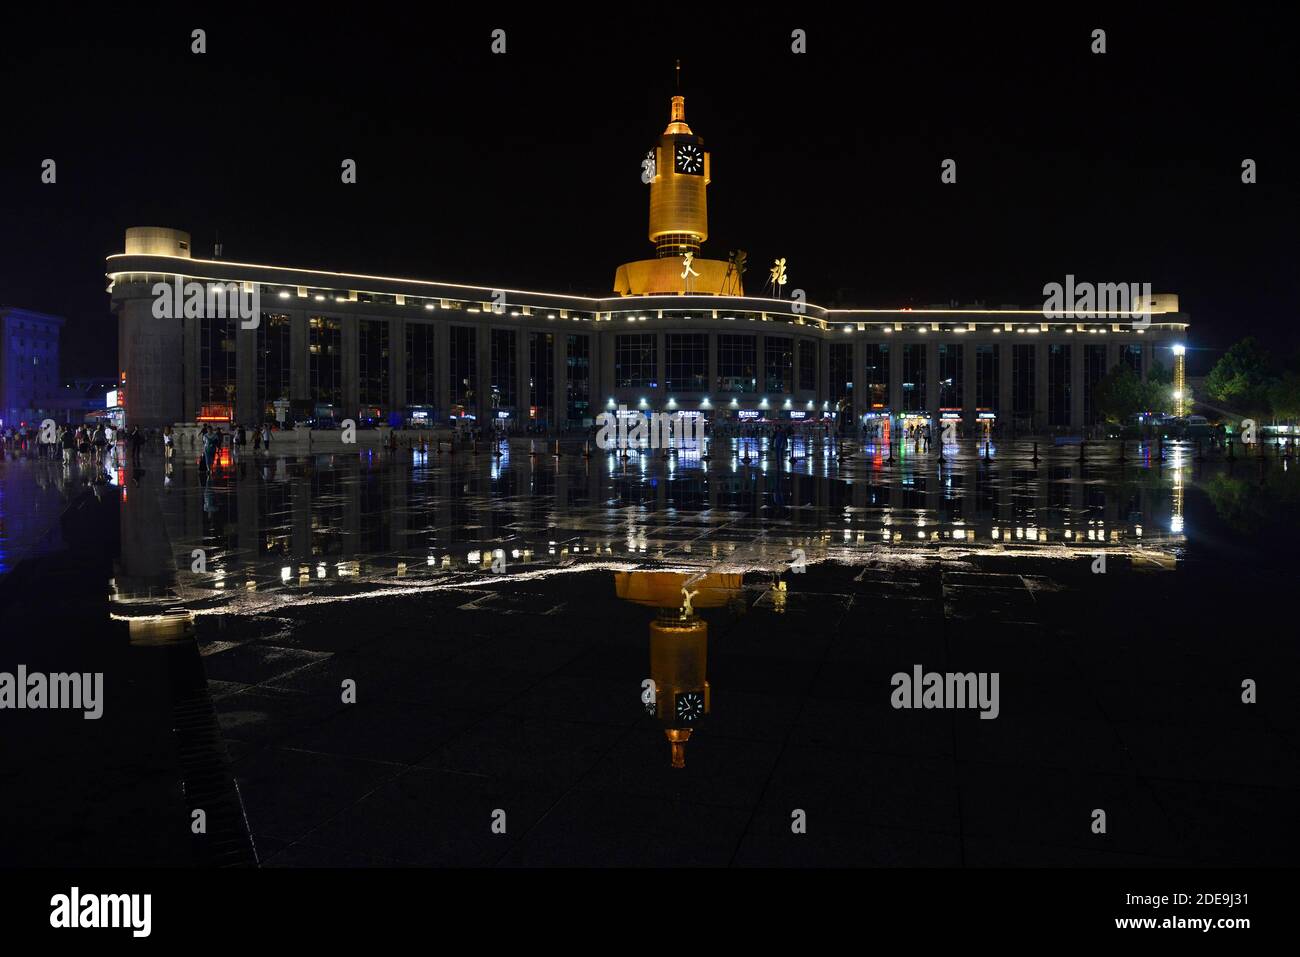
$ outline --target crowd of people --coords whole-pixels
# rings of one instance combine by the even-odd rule
[[[165,461],[174,461],[179,439],[171,426],[156,429],[133,426],[127,429],[115,429],[110,422],[80,425],[48,423],[34,426],[6,427],[0,430],[0,449],[6,453],[44,459],[62,459],[63,464],[92,465],[98,462],[109,468],[128,464],[139,467],[143,451],[148,447],[161,445]],[[270,450],[273,432],[268,424],[249,428],[237,424],[227,432],[217,425],[204,425],[190,445],[199,452],[199,464],[205,471],[212,468],[222,448],[229,448],[237,458],[250,443],[253,451]]]
[[[15,428],[7,426],[0,434],[0,443],[7,454],[21,454],[44,459],[61,459],[65,465],[89,465],[101,460],[106,466],[123,464],[128,455],[133,465],[138,465],[144,447],[159,438],[158,430],[142,429],[137,426],[127,429],[114,429],[111,424],[102,422],[92,426],[87,424],[77,425],[48,422],[40,425]]]
[[[216,465],[222,449],[229,448],[233,458],[237,461],[245,455],[250,444],[254,455],[263,451],[270,452],[273,433],[269,423],[248,427],[241,424],[233,424],[229,432],[224,431],[219,424],[203,424],[196,438],[200,453],[198,463],[202,473],[209,473]],[[175,437],[168,426],[163,435],[165,459],[169,461],[175,457]]]

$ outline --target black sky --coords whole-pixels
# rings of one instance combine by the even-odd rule
[[[1236,338],[1257,333],[1282,353],[1297,348],[1297,43],[1292,32],[1263,15],[1204,18],[1182,6],[1149,23],[1109,14],[1008,16],[925,8],[913,19],[768,13],[742,6],[726,19],[661,5],[551,9],[550,23],[505,13],[433,22],[391,12],[368,22],[321,10],[284,25],[198,13],[162,19],[122,12],[96,25],[73,17],[0,23],[7,55],[0,66],[4,140],[0,170],[0,302],[66,315],[64,373],[112,371],[116,342],[103,281],[103,256],[120,250],[127,225],[166,225],[190,230],[198,254],[208,255],[219,231],[227,259],[592,294],[607,293],[619,262],[651,256],[639,162],[667,121],[675,58],[681,58],[689,122],[713,153],[709,239],[703,254],[721,258],[737,246],[750,252],[752,288],[773,256],[787,256],[792,282],[817,303],[885,307],[952,301],[1037,305],[1048,281],[1151,282],[1155,291],[1175,291],[1192,319],[1193,373]],[[1239,167],[1247,156],[1258,161],[1259,184],[1243,186]],[[358,185],[340,183],[342,159],[358,160]],[[807,29],[808,54],[790,53],[790,31]],[[41,160],[57,160],[58,184],[40,184]],[[194,27],[207,29],[208,53],[189,52]],[[1107,54],[1089,52],[1094,27],[1107,29]],[[494,27],[507,29],[507,54],[490,54]],[[940,183],[940,163],[957,160],[957,185]]]

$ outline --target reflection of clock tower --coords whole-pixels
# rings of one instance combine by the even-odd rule
[[[680,617],[668,611],[650,624],[650,669],[656,692],[654,714],[663,726],[670,748],[672,767],[679,768],[685,767],[685,747],[697,722],[711,710],[709,682],[705,679],[707,654],[707,625],[694,615]]]
[[[721,607],[739,593],[743,578],[742,574],[656,572],[635,571],[614,573],[618,598],[660,609],[659,616],[649,625],[651,694],[642,696],[643,706],[660,724],[670,745],[671,764],[676,768],[685,767],[685,746],[703,718],[711,712],[711,687],[706,677],[708,634],[707,623],[694,613],[694,608]]]
[[[727,271],[727,262],[699,258],[700,248],[708,235],[706,188],[711,181],[711,156],[704,148],[703,139],[693,133],[686,121],[684,95],[672,96],[670,121],[652,151],[654,162],[653,175],[649,180],[649,238],[656,248],[656,259],[627,263],[619,267],[615,280],[615,291],[622,295],[684,293],[721,294]],[[692,258],[688,269],[684,257],[689,253]]]

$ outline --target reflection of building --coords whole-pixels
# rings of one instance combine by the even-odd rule
[[[695,727],[711,710],[711,689],[706,677],[707,655],[707,624],[696,616],[680,617],[669,612],[650,623],[650,675],[656,694],[652,712],[664,728],[670,749],[672,767],[685,767],[685,747]]]
[[[59,387],[59,350],[60,332],[65,320],[61,318],[28,310],[5,307],[0,309],[0,427],[36,426],[47,416],[62,421]]]
[[[1145,378],[1154,362],[1172,365],[1171,345],[1182,344],[1188,324],[1175,295],[1152,296],[1149,324],[1134,322],[1131,312],[1095,319],[1046,319],[1041,308],[941,306],[915,309],[832,309],[790,299],[743,295],[722,261],[699,256],[708,235],[706,191],[712,180],[712,158],[686,121],[684,98],[673,97],[669,124],[654,146],[655,174],[649,181],[649,235],[658,255],[617,268],[614,295],[578,296],[518,290],[503,275],[501,288],[192,258],[188,233],[156,228],[128,230],[125,252],[108,258],[113,308],[119,319],[121,364],[132,384],[127,419],[145,424],[197,419],[205,405],[224,407],[240,422],[272,417],[277,400],[290,405],[294,419],[333,417],[410,421],[418,412],[442,422],[455,415],[573,426],[586,424],[607,407],[701,410],[709,417],[807,420],[843,410],[857,422],[872,414],[894,423],[959,418],[967,424],[1009,422],[1032,428],[1077,428],[1097,421],[1092,389],[1109,368],[1124,361]],[[236,318],[154,319],[152,284],[179,276],[202,282],[235,282],[261,296],[257,328],[244,329]],[[682,267],[685,252],[693,253],[692,276]]]
[[[615,572],[616,593],[619,598],[659,609],[661,614],[649,624],[651,698],[642,697],[648,713],[654,716],[664,729],[670,748],[672,767],[685,767],[685,747],[698,723],[711,711],[711,688],[707,679],[708,624],[691,612],[696,608],[720,606],[739,591],[742,579],[740,574],[699,573],[694,575],[668,572]]]

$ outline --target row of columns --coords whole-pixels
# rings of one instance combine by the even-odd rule
[[[526,417],[530,403],[530,335],[551,336],[550,395],[538,397],[540,406],[549,407],[552,421],[566,417],[568,392],[568,335],[583,334],[589,338],[589,399],[594,406],[600,385],[600,336],[585,329],[503,327],[480,323],[472,326],[476,347],[474,393],[479,415],[491,414],[493,329],[508,335],[513,343],[515,364],[513,408]],[[339,325],[340,410],[344,416],[355,415],[361,407],[360,357],[361,322],[387,325],[388,334],[387,394],[379,404],[386,410],[407,408],[407,328],[413,320],[395,318],[326,317]],[[244,329],[235,322],[235,418],[241,422],[260,420],[267,396],[258,395],[258,328]],[[289,400],[311,400],[311,312],[289,311]],[[183,420],[194,421],[204,401],[201,373],[201,319],[186,318],[183,342]],[[432,386],[436,407],[442,412],[452,403],[451,327],[456,324],[443,321],[426,324],[434,336]]]
[[[1050,346],[1069,346],[1070,422],[1075,425],[1084,424],[1085,347],[1102,345],[1106,351],[1104,370],[1118,364],[1122,343],[1114,340],[1104,343],[1089,342],[1085,339],[1037,340],[1030,342],[1003,341],[995,343],[958,342],[942,344],[961,349],[962,385],[962,407],[972,413],[976,407],[976,345],[987,344],[998,345],[998,408],[1004,416],[1012,414],[1015,379],[1014,346],[1033,348],[1034,388],[1034,411],[1045,420],[1049,412]],[[664,386],[667,378],[667,336],[675,333],[609,330],[593,340],[593,353],[600,351],[601,380],[612,385],[608,390],[618,401],[636,400],[631,391],[645,392],[651,406],[658,408],[670,395]],[[792,386],[799,385],[800,351],[805,343],[816,350],[814,390],[792,388],[780,393],[769,393],[766,363],[767,334],[734,333],[753,336],[757,395],[793,396],[801,402],[812,399],[820,402],[830,397],[831,349],[838,343],[833,339],[782,335],[792,341]],[[615,348],[619,335],[655,335],[656,380],[660,385],[657,396],[651,389],[616,389]],[[880,343],[889,346],[889,407],[896,411],[904,410],[902,346],[915,345],[925,347],[926,410],[936,416],[939,408],[940,343],[891,340]],[[842,344],[853,349],[849,365],[853,383],[854,413],[859,417],[868,411],[869,397],[864,379],[866,340],[858,338]],[[707,391],[714,394],[718,380],[719,336],[730,333],[707,332]],[[1144,380],[1154,359],[1155,344],[1140,341],[1143,351],[1141,375]],[[528,371],[520,370],[520,396],[524,395]],[[607,397],[598,388],[592,388],[592,401]],[[519,348],[526,362],[526,340],[521,339]],[[490,355],[489,346],[484,344],[479,356]],[[557,351],[557,366],[563,365]],[[557,384],[563,375],[557,370]]]
[[[818,404],[830,398],[831,351],[837,344],[851,349],[850,371],[855,418],[869,411],[870,398],[865,379],[865,346],[875,342],[889,347],[889,407],[896,412],[903,411],[903,346],[913,345],[925,347],[926,411],[935,416],[939,409],[940,342],[892,337],[883,340],[856,335],[841,341],[834,338],[781,334],[793,345],[790,388],[771,397],[792,396],[801,403],[814,399]],[[511,337],[515,353],[514,400],[511,404],[520,418],[527,417],[530,395],[530,335],[551,335],[550,395],[541,399],[553,423],[567,418],[567,336],[575,331],[558,326],[535,326],[471,324],[477,350],[474,389],[478,415],[491,416],[493,330]],[[1070,346],[1071,424],[1084,424],[1085,346],[1102,345],[1084,336],[1050,340],[1036,335],[1032,343],[1009,337],[999,340],[998,413],[1009,416],[1013,407],[1013,347],[1034,346],[1034,410],[1046,421],[1049,405],[1049,346],[1056,344]],[[360,322],[385,323],[388,330],[388,387],[384,410],[407,408],[406,332],[413,319],[330,317],[339,324],[342,414],[354,415],[360,407]],[[600,411],[610,396],[621,402],[641,398],[615,388],[615,346],[619,335],[655,335],[657,391],[639,390],[654,408],[660,408],[669,396],[664,388],[667,372],[666,337],[679,330],[618,328],[582,329],[589,340],[589,398],[592,414]],[[241,421],[255,421],[263,413],[257,380],[257,329],[236,329],[236,417]],[[290,399],[310,399],[310,311],[290,311]],[[717,391],[719,339],[722,335],[752,336],[758,396],[768,395],[766,347],[770,332],[739,330],[702,332],[707,342],[708,394]],[[444,413],[451,400],[451,321],[428,322],[434,337],[433,389],[438,410]],[[184,349],[185,417],[192,421],[201,404],[199,319],[186,319]],[[976,407],[976,345],[984,344],[965,338],[942,345],[961,348],[962,406],[971,415]],[[800,349],[815,348],[815,388],[799,389]],[[1119,349],[1132,340],[1116,337],[1105,342],[1107,370],[1119,361]],[[1132,337],[1143,348],[1142,375],[1146,378],[1157,344]],[[698,330],[682,329],[682,334],[700,334]]]

